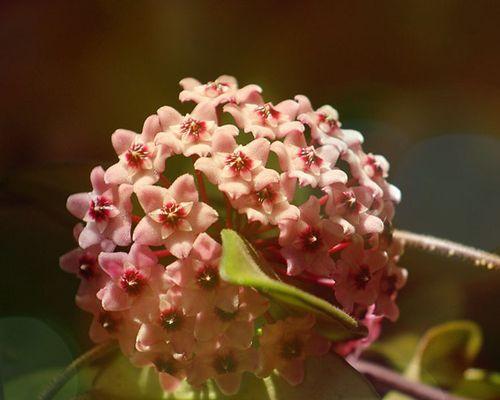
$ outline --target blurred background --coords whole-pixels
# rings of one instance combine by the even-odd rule
[[[60,367],[91,346],[86,335],[90,319],[76,308],[73,300],[78,281],[58,268],[58,256],[74,247],[70,230],[74,221],[64,210],[67,195],[89,189],[88,171],[96,164],[108,166],[115,157],[109,135],[118,127],[140,130],[144,119],[163,105],[178,106],[178,80],[189,75],[206,82],[224,73],[236,76],[241,84],[258,83],[269,100],[276,102],[299,93],[308,95],[314,105],[331,104],[339,110],[344,127],[360,130],[366,137],[366,150],[385,155],[391,163],[391,181],[401,188],[404,197],[395,217],[397,227],[440,236],[499,252],[500,248],[500,3],[493,1],[438,0],[432,1],[212,1],[25,1],[3,0],[0,4],[0,86],[0,219],[1,272],[0,287],[0,371],[4,382],[41,367]],[[409,284],[400,294],[401,319],[385,325],[383,339],[410,333],[417,336],[437,323],[459,318],[473,319],[483,327],[485,342],[477,366],[500,370],[499,276],[456,261],[408,251],[401,262],[410,272]]]

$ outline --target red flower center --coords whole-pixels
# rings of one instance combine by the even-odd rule
[[[178,330],[181,326],[183,321],[183,317],[181,312],[174,308],[163,310],[160,315],[160,323],[163,328],[168,331],[173,331]]]
[[[159,216],[160,223],[171,226],[176,226],[179,222],[179,221],[187,216],[187,212],[181,205],[174,202],[169,202],[164,205],[161,209]]]
[[[211,81],[206,84],[205,93],[207,95],[213,97],[220,95],[229,90],[229,84],[224,82],[212,81]]]
[[[137,169],[142,168],[144,162],[149,156],[150,158],[150,153],[146,145],[139,143],[135,143],[127,152],[125,157],[129,166]]]
[[[233,171],[238,172],[245,170],[250,170],[252,166],[252,160],[242,152],[238,150],[230,154],[226,157],[225,164],[230,167]]]
[[[118,330],[118,326],[120,321],[112,316],[112,314],[107,312],[103,312],[99,314],[98,321],[99,325],[105,330],[109,333],[113,333],[117,331]]]
[[[102,221],[107,219],[113,206],[111,201],[106,198],[102,196],[99,196],[94,199],[90,201],[89,210],[89,214],[92,219],[97,222]]]
[[[140,271],[134,268],[130,268],[124,271],[120,279],[120,285],[123,290],[130,295],[136,295],[140,293],[144,286],[146,282],[146,278],[142,274]]]
[[[207,290],[211,290],[217,287],[219,283],[219,274],[218,270],[214,267],[210,266],[205,266],[200,270],[199,270],[196,276],[196,281],[198,285],[202,288]]]
[[[266,104],[260,106],[255,109],[256,114],[263,120],[265,121],[271,119],[278,119],[280,115],[280,112],[275,109],[270,103],[266,103]]]
[[[333,117],[325,113],[318,113],[318,118],[319,124],[321,129],[327,132],[339,129],[340,126],[338,120],[337,120]]]
[[[215,370],[218,374],[225,374],[235,372],[237,368],[237,364],[236,360],[232,354],[228,353],[229,354],[219,355],[214,359],[213,366]]]
[[[300,239],[302,244],[302,248],[307,251],[313,252],[319,249],[322,245],[322,241],[321,232],[317,229],[309,226],[307,229],[300,234]]]
[[[364,290],[369,282],[370,282],[372,276],[370,271],[368,267],[366,266],[360,266],[358,272],[354,275],[354,279],[355,283],[357,289],[362,290]]]
[[[354,212],[355,212],[359,211],[360,207],[360,205],[356,199],[356,198],[353,192],[348,191],[344,191],[341,195],[339,201],[340,204],[346,207],[349,211]]]
[[[264,203],[267,200],[271,201],[276,197],[276,193],[269,188],[267,187],[266,187],[261,190],[255,193],[257,200],[258,203],[260,204]]]
[[[280,354],[284,359],[289,360],[295,359],[301,356],[303,349],[303,345],[302,341],[298,338],[294,338],[289,340],[285,340],[281,345]]]
[[[317,166],[321,166],[321,165],[323,161],[320,157],[317,156],[313,146],[308,146],[310,147],[304,147],[299,149],[298,157],[303,161],[306,167],[307,168],[309,168],[313,165]]]
[[[200,141],[200,135],[203,134],[206,129],[206,123],[203,121],[199,121],[189,117],[184,120],[180,127],[181,133],[187,138],[193,141]]]
[[[85,253],[80,257],[78,261],[79,265],[78,270],[78,274],[82,279],[88,280],[94,277],[96,273],[96,258],[89,255],[89,254]]]

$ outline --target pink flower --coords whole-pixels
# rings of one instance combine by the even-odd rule
[[[346,312],[351,312],[355,304],[366,306],[373,304],[376,300],[379,293],[380,281],[383,269],[387,264],[388,258],[386,252],[377,250],[365,250],[363,239],[357,235],[352,237],[352,242],[347,248],[342,251],[341,258],[337,263],[334,278],[336,282],[335,289],[335,297],[342,305]]]
[[[177,291],[181,293],[183,308],[188,315],[198,316],[199,313],[210,312],[217,308],[227,312],[231,313],[237,310],[239,302],[238,293],[238,287],[227,283],[221,280],[219,273],[219,262],[221,254],[221,245],[205,233],[201,233],[196,239],[189,257],[178,260],[166,267],[165,274],[166,279],[175,286],[170,291]]]
[[[274,106],[270,103],[259,102],[258,104],[248,104],[239,105],[232,103],[224,105],[224,111],[231,114],[239,127],[243,128],[245,132],[252,132],[255,138],[259,138],[263,137],[272,140],[276,138],[281,138],[293,132],[304,132],[304,126],[299,122],[295,120],[299,105],[294,100],[286,100]]]
[[[235,137],[238,133],[238,129],[232,125],[225,125],[218,128],[216,123],[217,119],[215,108],[211,103],[204,102],[197,105],[193,112],[183,117],[174,108],[165,106],[159,109],[158,113],[162,127],[164,131],[159,133],[156,138],[156,143],[164,145],[173,152],[183,154],[187,157],[194,155],[205,156],[209,154],[211,149],[212,135],[216,132],[224,131]]]
[[[156,186],[143,186],[137,189],[136,193],[140,203],[146,214],[138,224],[134,231],[133,238],[138,243],[154,246],[163,245],[176,257],[182,258],[188,255],[195,239],[199,233],[204,231],[217,220],[218,215],[215,210],[206,204],[198,201],[198,193],[191,175],[185,174],[175,180],[168,189]]]
[[[200,158],[194,163],[195,169],[202,171],[212,183],[218,185],[219,189],[227,194],[234,199],[251,192],[252,188],[252,180],[257,179],[256,176],[264,171],[264,167],[267,161],[270,145],[268,141],[262,138],[253,140],[248,144],[244,146],[237,144],[233,136],[226,132],[217,132],[213,137],[211,153],[213,156]],[[277,171],[267,171],[268,174],[273,174],[278,175]]]
[[[196,323],[194,333],[196,338],[201,341],[208,341],[217,339],[225,346],[237,349],[248,349],[252,344],[255,333],[254,321],[266,311],[269,306],[269,302],[254,290],[240,287],[237,307],[230,312],[216,306],[199,312],[196,317]]]
[[[375,309],[375,305],[370,305],[367,310],[364,317],[360,321],[368,330],[368,335],[361,339],[339,343],[335,345],[335,351],[342,356],[345,357],[349,355],[352,357],[358,358],[364,350],[368,348],[373,342],[377,340],[381,332],[381,325],[383,317],[374,313]]]
[[[314,110],[308,98],[302,95],[298,95],[294,98],[299,104],[299,116],[296,118],[304,124],[309,126],[311,130],[311,136],[313,140],[321,145],[333,145],[342,153],[348,148],[363,143],[364,139],[361,133],[353,130],[341,129],[341,125],[338,112],[332,107],[328,105],[322,106],[316,110]]]
[[[130,214],[132,206],[131,207],[130,196],[132,192],[132,186],[124,184],[119,186],[115,186],[105,183],[104,178],[104,170],[100,167],[95,167],[91,173],[91,180],[93,191],[89,193],[80,193],[69,196],[67,203],[68,210],[76,217],[86,222],[85,228],[81,232],[79,238],[79,243],[80,247],[85,248],[98,244],[101,240],[111,239],[116,245],[125,246],[130,243],[130,237],[131,219]]]
[[[122,353],[130,357],[134,351],[135,339],[140,325],[126,312],[113,312],[104,310],[99,304],[92,312],[93,316],[89,332],[89,336],[94,343],[102,343],[110,340],[111,339],[116,339],[120,346]]]
[[[80,279],[80,283],[76,297],[78,305],[84,310],[89,311],[95,307],[93,303],[97,303],[96,293],[105,283],[107,279],[98,264],[98,257],[101,252],[112,252],[115,247],[114,242],[107,240],[101,242],[84,249],[79,247],[74,249],[60,257],[60,266],[65,271],[74,274]],[[77,224],[73,230],[74,236],[77,241],[83,229],[83,224]]]
[[[313,331],[315,320],[311,313],[303,317],[289,317],[283,320],[280,320],[273,324],[267,324],[263,327],[259,350],[261,355],[260,364],[258,372],[259,376],[264,377],[269,376],[275,368],[290,385],[298,385],[304,380],[304,361],[307,356],[320,356],[326,354],[330,348],[330,342]]]
[[[373,233],[381,233],[384,228],[383,220],[369,213],[374,200],[373,192],[369,188],[362,186],[356,186],[348,187],[343,184],[334,184],[324,188],[325,192],[329,194],[325,209],[328,215],[335,217],[342,217],[353,226],[358,234],[363,235]]]
[[[187,78],[183,79],[179,82],[184,90],[180,93],[179,98],[181,102],[192,101],[198,103],[205,102],[209,102],[216,106],[222,104],[232,101],[239,103],[249,101],[255,101],[255,99],[260,99],[260,94],[262,90],[258,85],[248,85],[238,90],[238,84],[235,78],[231,76],[223,75],[218,77],[215,81],[211,81],[204,84],[193,78]]]
[[[151,310],[148,320],[142,324],[137,336],[136,343],[137,350],[143,352],[148,352],[163,343],[170,343],[175,354],[181,354],[187,356],[191,356],[195,343],[195,338],[193,334],[195,321],[193,317],[187,315],[183,312],[181,304],[182,300],[179,293],[169,290],[167,294],[161,294],[159,298],[159,305]]]
[[[251,348],[243,351],[224,347],[217,343],[214,345],[210,346],[210,350],[197,358],[196,362],[193,362],[187,372],[187,380],[191,385],[198,386],[210,378],[214,379],[220,390],[226,395],[233,395],[237,393],[241,384],[242,374],[247,371],[254,372],[258,364],[258,354],[256,348]]]
[[[172,153],[169,149],[163,146],[157,146],[154,141],[156,134],[161,131],[160,121],[158,115],[152,115],[145,120],[142,133],[138,134],[129,130],[119,129],[112,134],[112,144],[119,158],[118,162],[106,170],[105,181],[112,184],[117,184],[126,183],[138,185],[151,184],[157,182],[165,167],[165,159]]]
[[[104,271],[110,278],[106,285],[97,293],[97,297],[102,301],[103,308],[107,311],[121,311],[130,310],[141,319],[148,315],[149,307],[157,301],[157,293],[162,282],[160,278],[163,271],[163,268],[157,264],[157,258],[149,248],[138,244],[133,244],[128,254],[123,252],[109,253],[101,253],[99,257],[99,264]]]
[[[171,345],[164,342],[157,344],[146,352],[137,352],[133,354],[131,360],[133,364],[140,367],[145,366],[154,366],[158,374],[160,384],[163,390],[167,392],[174,392],[180,385],[183,379],[185,379],[186,375],[185,371],[189,364],[189,359],[180,355],[176,354]]]
[[[392,321],[398,320],[399,314],[399,309],[396,303],[396,300],[398,292],[406,283],[407,277],[407,270],[396,266],[396,265],[391,262],[388,267],[384,272],[380,280],[380,286],[379,295],[376,301],[376,310],[377,314],[386,316],[388,318]]]
[[[236,199],[231,201],[232,206],[237,209],[239,213],[245,213],[249,221],[254,222],[258,222],[264,225],[270,224],[275,225],[286,219],[298,220],[299,216],[299,209],[289,203],[292,199],[295,189],[294,179],[290,179],[284,173],[280,177],[273,173],[269,173],[270,170],[266,170],[257,176],[253,183],[253,187],[251,193],[243,195]]]
[[[290,275],[298,275],[305,271],[321,276],[331,276],[335,264],[329,253],[329,249],[342,240],[343,232],[341,226],[326,219],[322,219],[320,215],[320,205],[317,197],[311,196],[307,202],[300,206],[300,217],[297,221],[291,220],[285,220],[280,225],[280,231],[279,242],[282,247],[281,253],[287,262],[287,273]]]
[[[347,176],[345,172],[339,169],[334,167],[339,155],[339,151],[333,146],[327,145],[317,148],[307,145],[304,135],[301,133],[295,133],[287,136],[283,142],[276,141],[272,143],[271,150],[278,155],[281,169],[287,172],[288,176],[297,178],[301,186],[309,185],[313,187],[319,186],[322,187],[338,182],[347,183]]]

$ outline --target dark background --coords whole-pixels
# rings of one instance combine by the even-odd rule
[[[364,132],[368,151],[384,154],[392,163],[391,180],[400,187],[404,195],[395,220],[398,227],[446,237],[494,251],[499,251],[500,199],[500,3],[493,1],[262,1],[25,1],[3,0],[0,4],[0,222],[0,251],[2,255],[0,279],[0,321],[6,333],[14,317],[25,317],[47,329],[56,339],[46,353],[63,354],[40,364],[59,365],[88,348],[87,329],[90,319],[72,303],[78,281],[58,269],[58,256],[72,248],[71,226],[75,221],[65,213],[65,198],[72,192],[87,190],[90,167],[102,162],[106,167],[114,158],[109,135],[118,127],[140,130],[143,120],[163,104],[177,106],[178,80],[189,75],[206,82],[224,73],[236,76],[242,85],[256,82],[264,88],[266,97],[275,102],[299,93],[308,95],[316,107],[328,102],[340,110],[343,126]],[[408,251],[401,263],[410,270],[410,282],[400,296],[401,318],[397,323],[385,325],[384,338],[410,332],[419,335],[432,325],[452,319],[468,318],[482,324],[486,343],[477,365],[500,370],[500,327],[498,323],[500,274],[482,271],[460,262]],[[37,367],[21,363],[11,368],[3,362],[3,380]],[[9,346],[2,347],[0,355],[9,357]],[[24,334],[35,341],[36,331]]]

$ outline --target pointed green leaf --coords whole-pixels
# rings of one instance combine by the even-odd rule
[[[223,252],[221,264],[221,275],[223,279],[233,284],[252,287],[272,298],[292,307],[297,310],[313,313],[317,316],[319,330],[326,336],[333,340],[343,340],[362,337],[366,335],[366,329],[353,318],[328,302],[296,287],[272,278],[263,271],[269,267],[260,259],[251,245],[247,242],[234,231],[226,229],[221,232],[223,247]]]
[[[446,388],[450,388],[456,385],[462,379],[464,371],[471,366],[481,347],[482,343],[482,335],[479,326],[473,322],[464,320],[449,322],[432,328],[424,335],[419,344],[413,359],[411,362],[406,374],[410,379],[419,380],[425,383]]]

